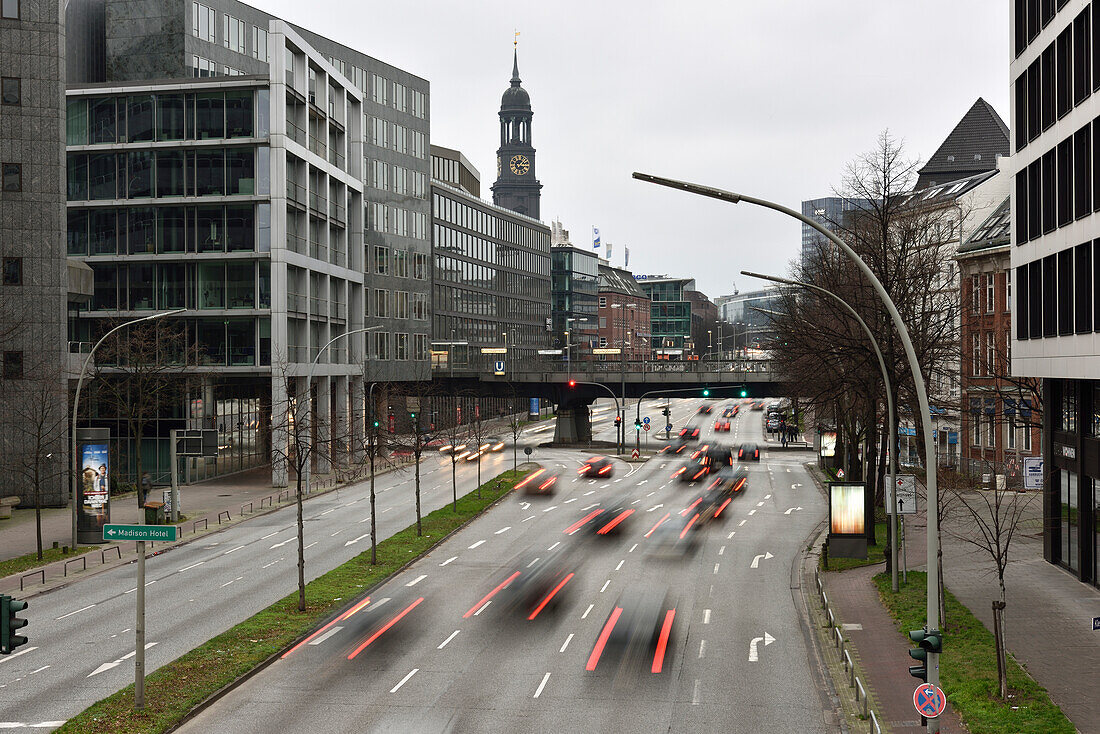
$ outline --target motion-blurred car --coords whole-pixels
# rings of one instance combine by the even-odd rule
[[[759,447],[754,443],[742,443],[738,451],[738,461],[759,461],[760,457]]]
[[[715,445],[710,446],[707,453],[713,465],[712,471],[719,471],[732,466],[734,462],[735,453],[730,447]]]
[[[660,519],[646,535],[646,554],[651,557],[663,559],[672,559],[685,557],[695,552],[699,548],[698,520],[692,520],[693,515],[685,517],[677,513],[670,513],[667,517]]]
[[[717,473],[714,480],[708,486],[706,491],[701,497],[701,502],[694,508],[700,515],[699,522],[704,524],[719,518],[731,501],[746,490],[748,476],[743,468],[738,468]]]
[[[713,405],[709,404],[701,404],[697,410],[697,414],[710,415],[713,409]]]
[[[696,458],[686,460],[670,477],[684,483],[696,482],[706,477],[710,472],[712,466],[710,456],[703,454]]]
[[[577,530],[582,530],[588,534],[604,537],[620,535],[629,526],[631,516],[636,515],[636,510],[629,495],[622,494],[607,499],[601,504],[600,508],[590,513],[566,530],[566,534],[571,534]]]
[[[459,454],[468,448],[465,443],[455,444],[456,445],[445,444],[439,447],[439,453],[446,455],[455,454]]]
[[[777,431],[780,427],[780,421],[778,417],[769,417],[766,421],[766,429],[769,431]]]
[[[517,613],[529,621],[535,620],[541,614],[548,614],[556,609],[564,599],[568,583],[575,575],[577,558],[572,552],[573,546],[565,544],[552,551],[525,554],[509,565],[509,571],[496,603],[502,609],[508,612]]]
[[[523,479],[515,485],[514,489],[518,490],[522,490],[529,495],[544,496],[553,495],[559,475],[556,471],[549,470],[545,468],[540,468]]]
[[[676,605],[666,585],[649,583],[628,586],[619,596],[602,628],[586,665],[586,670],[591,671],[595,670],[604,654],[622,660],[634,659],[629,653],[635,651],[642,654],[645,665],[654,673],[660,673],[664,668],[668,644],[671,637],[676,613]]]
[[[677,438],[674,442],[667,445],[657,453],[664,454],[678,455],[685,452],[689,444]]]
[[[720,419],[715,422],[714,427],[715,432],[729,432],[731,429],[731,421],[724,419]]]
[[[764,405],[762,401],[757,401],[752,403],[751,410],[756,411],[761,411],[764,409]]]
[[[738,413],[740,409],[736,406],[725,408],[722,414],[724,418],[730,418],[735,417]]]
[[[687,426],[680,430],[678,435],[681,441],[687,441],[698,440],[700,436],[700,428],[696,426]]]
[[[578,474],[583,477],[594,478],[603,478],[612,477],[614,470],[614,465],[610,458],[600,456],[596,456],[588,459],[579,469]]]

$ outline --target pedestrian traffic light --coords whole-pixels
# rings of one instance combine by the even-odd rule
[[[670,415],[670,410],[668,407],[664,407],[666,408],[663,408],[662,413],[665,417],[669,417]]]
[[[16,615],[27,608],[28,602],[14,599],[6,595],[0,595],[0,654],[10,654],[15,648],[27,643],[28,638],[14,633],[28,624],[27,620],[20,618]]]
[[[642,426],[642,422],[640,419],[636,419],[634,423],[636,430],[640,430]]]
[[[909,671],[910,675],[927,682],[927,657],[929,652],[938,654],[942,652],[942,632],[935,630],[918,629],[909,632],[909,638],[920,646],[909,650],[910,658],[920,661],[920,665],[910,666]]]
[[[742,388],[739,394],[741,398],[745,398],[748,397],[748,391],[746,388]]]

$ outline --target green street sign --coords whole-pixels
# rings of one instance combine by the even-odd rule
[[[163,542],[177,540],[178,528],[173,525],[131,525],[105,524],[103,530],[103,540],[108,541],[154,541]]]

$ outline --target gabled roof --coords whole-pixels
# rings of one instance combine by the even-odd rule
[[[599,278],[598,283],[598,293],[613,292],[645,299],[647,295],[642,291],[632,274],[628,271],[610,266],[601,262],[598,267]]]
[[[992,106],[980,97],[964,116],[920,171],[915,189],[920,190],[936,184],[960,179],[978,173],[995,169],[997,155],[1008,155],[1010,150],[1008,127]]]
[[[1011,197],[1005,197],[1004,201],[984,220],[959,248],[959,254],[970,253],[1009,245],[1011,240]]]

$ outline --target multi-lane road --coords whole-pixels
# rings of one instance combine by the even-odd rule
[[[59,590],[32,598],[26,614],[29,643],[10,656],[0,656],[0,729],[33,727],[41,731],[57,725],[103,697],[134,682],[135,567],[131,564],[98,574]],[[288,506],[148,559],[147,566],[146,670],[151,671],[296,590],[297,549],[295,509]],[[369,489],[365,483],[309,499],[305,506],[305,549],[307,577],[312,579],[370,548]],[[379,539],[387,537],[415,522],[412,469],[380,476],[376,483]],[[423,468],[422,501],[425,514],[451,501],[451,461],[430,457]],[[509,452],[487,455],[481,468],[484,480],[512,466]],[[476,488],[476,465],[459,463],[457,490],[462,495]]]
[[[694,551],[676,552],[656,539],[669,534],[653,527],[685,520],[704,487],[670,480],[678,462],[661,456],[635,466],[617,463],[614,476],[588,480],[575,474],[583,454],[540,450],[536,459],[563,474],[553,497],[512,495],[394,579],[359,600],[284,657],[226,695],[187,724],[186,732],[354,731],[358,732],[531,731],[800,731],[826,731],[829,711],[808,645],[794,581],[805,540],[824,514],[824,504],[796,453],[763,451],[761,463],[748,465],[748,486],[716,520],[694,534],[699,542]],[[719,441],[732,444],[761,438],[760,412],[741,412],[730,435],[720,434]],[[549,564],[550,581],[522,604],[516,602],[524,581]],[[716,413],[698,420],[709,440]],[[622,516],[620,524],[605,536],[594,532]],[[676,412],[693,411],[694,404],[678,401]]]

